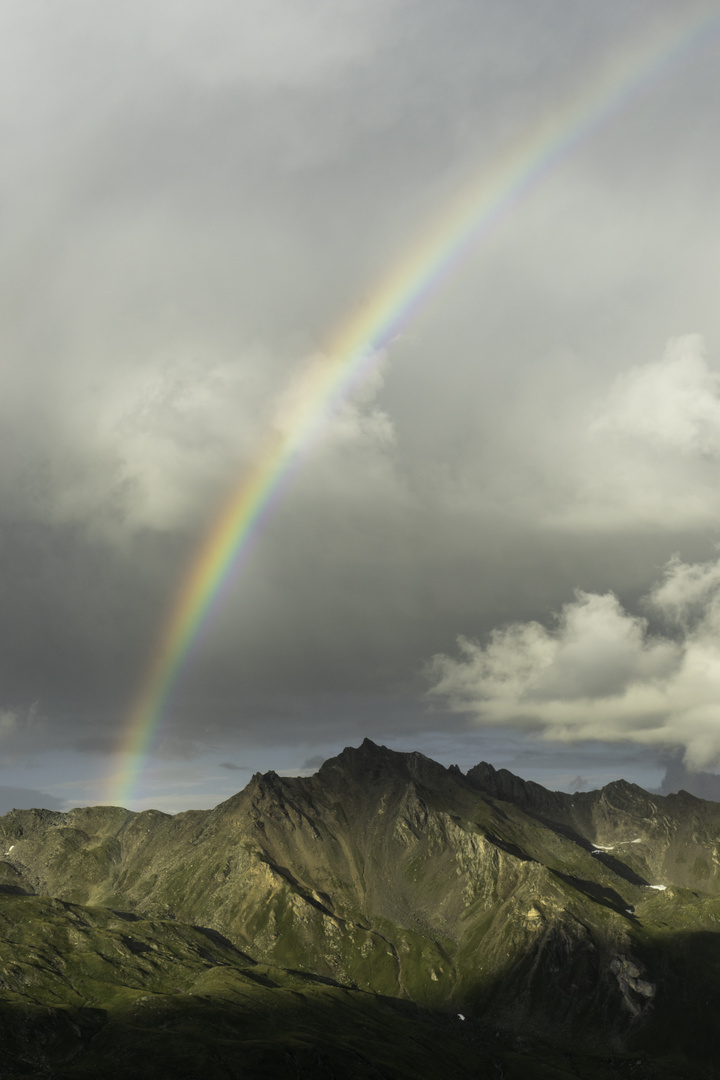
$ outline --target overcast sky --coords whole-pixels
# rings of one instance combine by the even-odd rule
[[[126,718],[172,600],[224,500],[258,456],[294,379],[349,318],[374,300],[386,275],[528,135],[581,98],[598,72],[625,68],[665,31],[677,38],[704,17],[701,32],[553,166],[409,323],[355,397],[344,402],[261,532],[184,669],[132,806],[172,810],[213,805],[244,785],[257,768],[298,773],[365,737],[468,767],[484,759],[555,788],[590,788],[622,776],[650,787],[677,781],[708,795],[720,765],[720,198],[720,30],[720,3],[668,0],[305,0],[65,0],[1,0],[0,7],[2,362],[0,382],[0,811],[25,804],[62,808],[104,800]]]

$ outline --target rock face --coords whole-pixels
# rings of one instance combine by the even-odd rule
[[[682,794],[661,798],[623,781],[573,796],[551,792],[482,762],[466,775],[417,754],[399,754],[366,740],[358,749],[347,749],[309,778],[282,778],[271,772],[253,777],[247,788],[212,810],[168,815],[97,806],[68,812],[14,811],[0,820],[0,902],[29,904],[31,897],[51,897],[77,910],[108,909],[121,918],[142,919],[158,927],[201,928],[246,962],[302,973],[351,990],[413,1003],[438,1015],[463,1015],[513,1036],[594,1056],[654,1047],[653,1076],[664,1076],[655,1051],[677,1062],[692,1053],[697,1077],[716,1050],[711,1022],[698,1038],[696,1016],[720,1005],[715,971],[720,963],[720,806]],[[117,965],[135,969],[131,946],[115,943]],[[207,949],[211,968],[231,964]],[[21,985],[4,980],[7,993],[21,996]]]

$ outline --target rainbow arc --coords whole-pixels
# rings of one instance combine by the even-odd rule
[[[171,606],[124,725],[117,756],[117,767],[108,783],[107,802],[126,805],[134,793],[181,672],[220,598],[225,581],[240,567],[308,451],[340,407],[373,368],[397,336],[458,269],[470,251],[474,251],[512,215],[559,165],[603,124],[717,37],[720,20],[717,4],[696,6],[684,3],[677,21],[648,28],[641,37],[605,63],[552,114],[530,130],[470,186],[461,198],[421,238],[388,277],[378,285],[369,304],[342,325],[322,357],[315,358],[301,370],[290,398],[297,403],[285,419],[283,432],[274,430],[210,527]]]

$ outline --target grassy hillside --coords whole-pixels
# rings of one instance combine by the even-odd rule
[[[0,1076],[16,1076],[418,1076],[463,1076],[717,1076],[714,1016],[720,1003],[720,905],[717,852],[720,806],[687,796],[660,799],[627,784],[573,797],[552,793],[482,765],[465,776],[416,754],[398,754],[367,742],[330,761],[311,779],[256,775],[246,789],[213,810],[172,815],[99,807],[68,812],[14,811],[0,820],[0,1000],[6,1014]]]

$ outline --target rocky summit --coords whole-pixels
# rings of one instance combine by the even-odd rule
[[[305,779],[256,774],[245,789],[211,811],[134,813],[114,807],[14,811],[0,818],[0,1072],[2,1078],[230,1080],[263,1077],[505,1078],[708,1078],[720,1077],[720,805],[686,794],[661,797],[619,780],[598,791],[570,795],[550,791],[483,762],[465,774],[415,753],[399,753],[368,741],[346,750]]]

